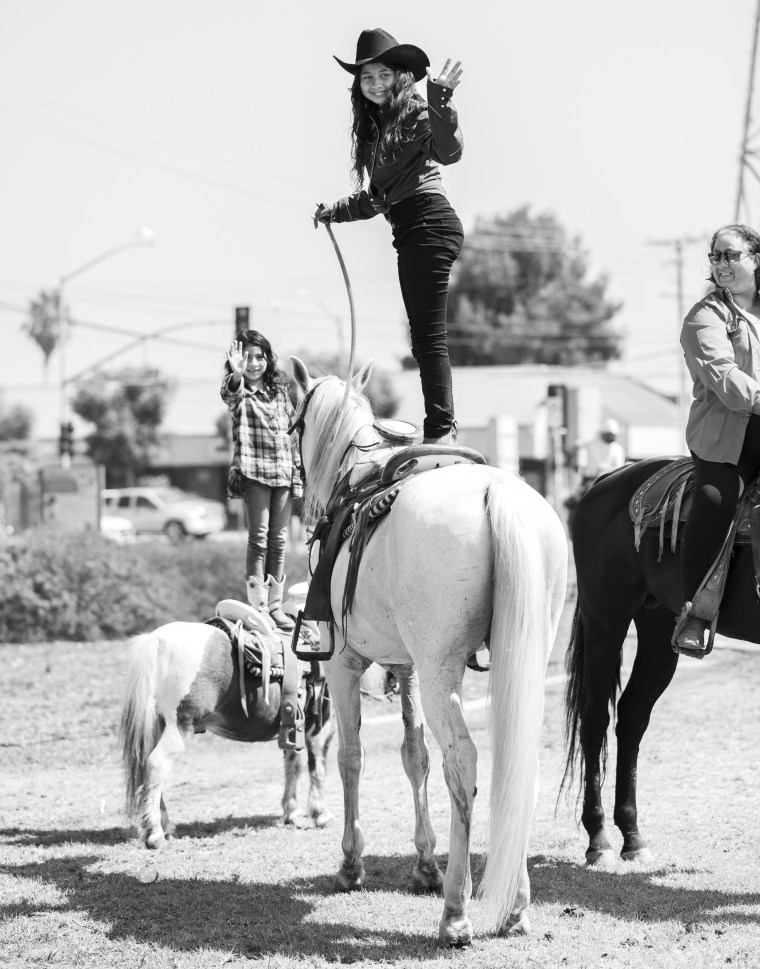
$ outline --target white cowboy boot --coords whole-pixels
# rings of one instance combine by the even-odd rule
[[[286,576],[283,574],[278,581],[274,576],[270,575],[266,578],[269,589],[268,604],[268,609],[270,617],[279,628],[288,631],[294,629],[294,621],[282,610],[283,590]]]
[[[266,613],[268,606],[268,590],[267,583],[263,580],[254,575],[246,576],[247,597],[249,605],[259,612]]]

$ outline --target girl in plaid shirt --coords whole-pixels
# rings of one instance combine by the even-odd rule
[[[256,330],[248,330],[238,334],[228,353],[220,394],[232,416],[234,453],[228,479],[228,496],[241,498],[244,504],[248,528],[248,541],[246,559],[246,582],[248,601],[258,611],[268,611],[275,624],[282,629],[293,629],[293,622],[282,610],[285,550],[292,498],[302,496],[299,457],[296,444],[286,432],[294,417],[294,411],[274,353],[268,340]]]

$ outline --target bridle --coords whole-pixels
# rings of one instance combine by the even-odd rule
[[[302,484],[305,488],[305,474],[302,450],[302,442],[305,425],[305,419],[306,411],[316,389],[319,384],[317,382],[308,390],[300,403],[297,411],[292,422],[287,430],[288,435],[298,432],[299,472]]]

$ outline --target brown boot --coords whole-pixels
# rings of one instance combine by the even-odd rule
[[[278,581],[271,575],[267,577],[267,583],[269,588],[268,603],[268,608],[269,614],[274,623],[281,629],[288,631],[293,630],[295,624],[291,618],[282,610],[283,590],[286,576],[283,574]]]

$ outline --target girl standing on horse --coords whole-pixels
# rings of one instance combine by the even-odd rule
[[[674,650],[693,656],[704,655],[707,620],[692,614],[694,596],[726,537],[742,491],[760,470],[760,251],[760,234],[744,224],[729,224],[715,231],[708,257],[715,289],[688,312],[680,335],[686,363],[694,382],[694,397],[687,420],[686,439],[695,467],[695,491],[683,538],[682,574],[685,603],[673,639]]]
[[[424,443],[453,443],[456,437],[451,370],[447,345],[446,322],[449,276],[464,239],[462,225],[443,190],[439,166],[453,164],[461,158],[463,139],[451,97],[461,78],[461,63],[448,60],[439,76],[433,79],[427,55],[415,45],[400,44],[387,31],[377,28],[362,31],[357,42],[355,62],[335,60],[354,77],[351,92],[353,111],[352,140],[353,176],[357,191],[331,205],[318,203],[313,223],[344,222],[371,218],[381,212],[391,225],[401,290],[411,332],[412,353],[418,363],[425,406]],[[416,91],[415,84],[427,75],[427,102]],[[366,174],[369,188],[363,188]]]
[[[280,629],[292,629],[294,623],[281,609],[285,577],[284,570],[285,550],[292,498],[302,496],[300,462],[295,441],[287,433],[295,413],[283,377],[277,366],[277,359],[268,340],[259,331],[247,330],[237,335],[228,352],[220,394],[232,416],[234,453],[228,479],[228,497],[241,498],[244,504],[248,529],[246,561],[246,582],[248,602],[255,610],[267,612]]]

